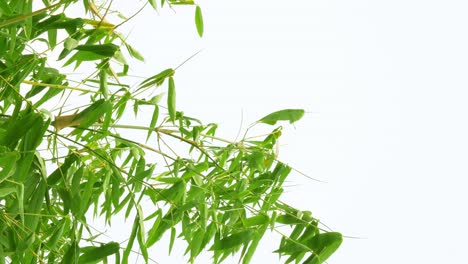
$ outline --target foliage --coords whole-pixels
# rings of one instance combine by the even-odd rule
[[[99,5],[90,0],[77,1],[69,0],[45,0],[38,2],[19,0],[0,0],[0,263],[96,263],[112,257],[119,263],[126,263],[136,246],[146,262],[150,261],[147,250],[160,240],[165,233],[170,233],[171,248],[176,236],[187,241],[186,253],[191,263],[204,250],[212,251],[215,264],[221,262],[228,256],[239,251],[241,263],[249,263],[267,228],[281,233],[282,237],[276,252],[287,257],[286,262],[322,263],[337,249],[342,240],[341,234],[322,230],[309,211],[298,210],[280,201],[282,186],[292,168],[276,159],[275,147],[282,129],[278,126],[260,140],[245,138],[234,143],[215,136],[217,124],[204,124],[178,110],[176,103],[175,69],[169,68],[142,81],[136,87],[125,83],[129,68],[127,58],[143,60],[143,56],[117,31],[126,18],[117,25],[108,21],[112,1]],[[90,224],[90,217],[101,217],[110,225],[117,214],[133,218],[133,227],[125,242],[106,241]],[[199,35],[204,35],[202,9],[189,0],[163,0],[159,3],[148,0],[153,9],[178,5],[195,5],[195,27]],[[274,125],[279,121],[296,122],[305,113],[301,110],[289,109],[267,115],[257,122]],[[66,65],[95,67],[94,71],[80,82],[63,73]],[[140,125],[122,124],[132,104],[135,116],[142,111],[152,111],[151,119],[141,119]],[[144,131],[147,143],[136,141],[126,136],[129,129]],[[87,17],[70,17],[66,11],[72,5],[81,5]],[[63,66],[54,67],[49,64],[54,53]],[[292,229],[288,236],[277,229],[284,224]],[[167,91],[157,93],[166,82]],[[143,208],[143,203],[149,199],[151,203]],[[86,103],[80,102],[79,98],[86,98]]]

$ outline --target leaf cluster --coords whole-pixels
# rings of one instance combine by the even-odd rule
[[[292,168],[276,159],[277,140],[281,135],[281,127],[276,127],[265,136],[231,142],[216,136],[217,124],[206,124],[183,113],[176,104],[176,70],[168,68],[134,85],[128,85],[129,59],[144,60],[142,55],[118,32],[119,25],[129,20],[125,19],[119,23],[111,23],[106,16],[110,11],[112,1],[99,5],[90,0],[43,0],[41,9],[33,10],[33,1],[9,0],[0,2],[0,263],[106,263],[111,256],[118,263],[127,263],[137,248],[146,263],[151,261],[149,251],[166,233],[170,234],[170,252],[176,238],[187,241],[186,254],[192,263],[202,251],[212,251],[214,263],[220,263],[229,256],[239,252],[241,263],[249,263],[266,231],[271,230],[280,233],[282,237],[276,253],[287,257],[286,262],[322,263],[341,245],[341,234],[323,230],[310,212],[296,209],[280,201],[284,183]],[[134,222],[126,241],[110,241],[92,227],[92,217],[100,217],[109,225],[119,215]],[[299,109],[286,109],[268,115],[256,122],[274,126],[279,121],[297,122],[305,112]],[[149,4],[156,9],[164,6],[191,5],[195,7],[195,27],[201,37],[204,32],[201,8],[192,1],[163,0],[159,3],[149,0]],[[94,68],[93,73],[80,81],[67,76],[62,68],[68,66]],[[151,119],[139,118],[139,126],[122,123],[132,111],[136,118],[143,111],[152,111]],[[68,6],[80,4],[87,17],[68,17]],[[145,132],[146,141],[132,139],[128,134],[129,129]],[[52,51],[57,51],[57,58],[63,66],[55,68],[48,63]],[[279,229],[288,225],[292,231],[288,236]],[[38,50],[37,42],[45,44],[45,50]],[[75,98],[87,98],[85,105]]]

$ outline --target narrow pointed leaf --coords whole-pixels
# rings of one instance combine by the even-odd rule
[[[246,219],[243,221],[244,225],[244,227],[249,227],[253,226],[262,225],[268,223],[269,219],[268,215],[260,214]]]
[[[171,229],[170,243],[169,246],[169,254],[171,253],[174,243],[176,234],[176,230],[173,226]]]
[[[86,264],[87,263],[95,263],[102,260],[106,259],[109,256],[115,254],[119,251],[120,247],[121,246],[117,243],[115,242],[111,242],[97,247],[84,248],[80,251],[84,252],[80,257],[78,263]]]
[[[197,5],[195,12],[195,22],[197,30],[198,33],[201,38],[203,36],[204,28],[202,13],[201,8],[198,6]]]
[[[286,109],[275,112],[274,112],[264,117],[257,122],[268,124],[270,125],[274,125],[279,121],[289,121],[290,123],[294,123],[302,118],[304,114],[304,110],[300,109]]]
[[[148,1],[154,9],[157,9],[156,1],[154,0],[148,0]]]
[[[139,230],[137,234],[137,238],[139,243],[141,254],[142,254],[146,264],[147,262],[148,264],[148,253],[146,245],[145,236],[144,224],[143,219],[144,219],[141,207],[139,204],[137,207],[137,212],[139,216]]]
[[[223,239],[215,241],[214,245],[209,249],[212,250],[223,250],[223,251],[237,246],[242,244],[250,240],[252,236],[253,232],[250,230],[241,232],[228,236],[223,238]]]
[[[165,79],[172,76],[175,72],[173,69],[169,68],[153,76],[146,79],[142,82],[140,83],[139,87],[136,91],[149,87],[154,85],[159,86],[163,83]]]
[[[139,226],[139,219],[138,215],[137,215],[134,222],[130,236],[128,241],[127,246],[124,252],[122,259],[122,264],[127,264],[128,262],[128,258],[132,250],[134,241],[137,235],[138,230]]]
[[[150,137],[151,133],[153,133],[155,129],[159,114],[159,107],[158,105],[154,105],[154,109],[152,117],[149,128],[146,140],[147,142]]]
[[[172,77],[169,78],[168,93],[168,99],[167,103],[170,119],[172,121],[176,120],[175,119],[176,113],[176,94],[174,81]]]

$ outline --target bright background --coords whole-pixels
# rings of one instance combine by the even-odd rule
[[[202,7],[205,25],[205,37],[198,39],[194,23],[194,7],[165,8],[156,12],[148,8],[120,30],[129,32],[129,41],[146,57],[146,64],[133,62],[133,75],[150,76],[168,67],[174,67],[199,50],[203,51],[179,69],[175,76],[178,98],[177,109],[208,122],[220,123],[221,135],[234,140],[242,122],[243,128],[270,112],[285,108],[305,108],[308,114],[294,127],[289,126],[281,141],[280,158],[305,173],[326,183],[312,181],[296,173],[291,176],[285,200],[301,209],[309,210],[331,228],[353,238],[346,238],[342,246],[327,262],[332,264],[439,263],[468,263],[466,252],[468,229],[467,201],[468,145],[467,105],[468,39],[466,32],[468,1],[399,0],[389,1],[361,0],[300,0],[291,2],[274,0],[238,1],[197,1]],[[267,238],[252,263],[281,263],[271,251],[278,245]],[[152,256],[160,263],[180,263],[187,258],[177,256],[183,249],[177,249],[170,258],[158,252],[168,252],[165,242],[152,250]],[[128,16],[144,3],[135,1],[116,1],[115,6]],[[209,263],[211,258],[207,255],[197,259],[197,263]]]

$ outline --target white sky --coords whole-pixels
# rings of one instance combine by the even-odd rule
[[[297,174],[291,176],[285,199],[301,209],[310,210],[327,225],[345,235],[359,237],[364,239],[347,238],[336,254],[329,259],[330,264],[441,263],[467,263],[466,246],[468,216],[466,212],[468,159],[467,91],[468,53],[466,1],[428,1],[412,0],[376,1],[300,0],[291,2],[258,0],[216,1],[198,1],[202,7],[205,25],[205,38],[197,38],[193,17],[194,7],[176,8],[176,13],[166,8],[157,13],[149,8],[124,28],[131,31],[128,39],[146,58],[146,64],[133,63],[133,74],[148,76],[177,65],[198,50],[204,51],[179,69],[175,76],[179,109],[206,122],[220,122],[221,134],[234,139],[240,124],[242,111],[244,127],[268,113],[284,108],[304,108],[309,113],[293,128],[287,129],[281,142],[280,157],[298,169],[327,183],[313,182]],[[252,263],[281,263],[271,251],[277,246],[268,239]],[[166,244],[154,248],[151,253],[159,263],[178,263],[185,258],[174,255],[169,258],[155,254],[159,250],[167,252]],[[139,5],[125,1],[124,14],[129,15]],[[199,258],[197,264],[210,262],[208,258]]]

